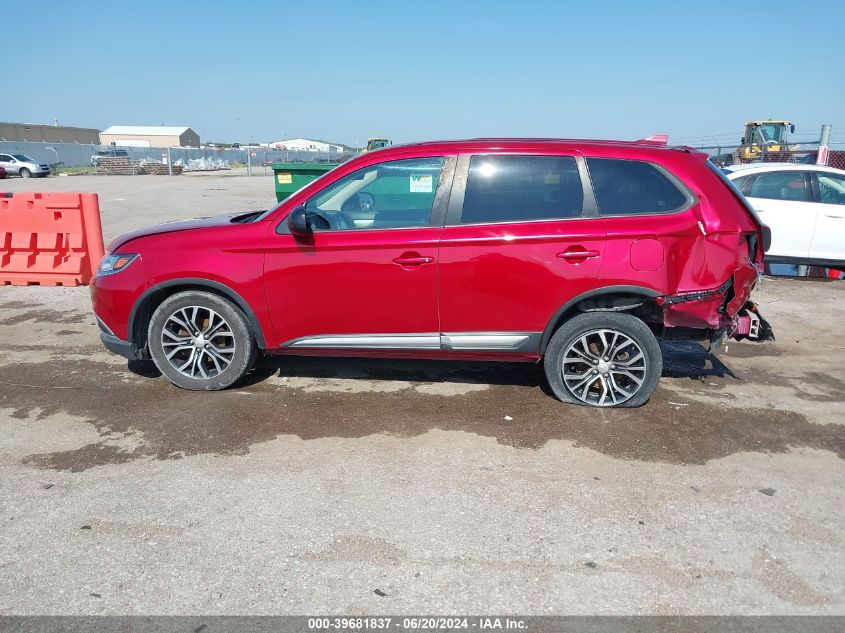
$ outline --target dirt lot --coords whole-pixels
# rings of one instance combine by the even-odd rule
[[[638,410],[600,411],[562,405],[550,397],[538,366],[298,359],[265,361],[246,383],[222,394],[179,391],[145,367],[134,367],[101,349],[86,288],[0,288],[0,614],[154,613],[159,614],[311,613],[691,613],[750,614],[845,613],[845,415],[845,343],[842,336],[844,284],[767,278],[757,296],[779,339],[774,345],[730,344],[716,356],[691,343],[668,346],[664,377],[653,401]],[[80,177],[0,181],[0,190],[99,191],[107,238],[151,223],[227,211],[265,208],[273,203],[272,179],[231,174],[176,177]]]

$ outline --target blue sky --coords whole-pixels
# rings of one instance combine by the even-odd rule
[[[10,53],[0,75],[0,120],[35,123],[48,122],[102,128],[116,124],[189,125],[206,141],[270,141],[299,135],[355,144],[371,136],[387,136],[396,142],[479,136],[536,136],[634,138],[660,132],[691,143],[705,137],[737,142],[746,118],[790,118],[802,135],[816,136],[821,123],[834,123],[834,138],[845,140],[845,82],[840,51],[845,23],[845,3],[833,1],[701,2],[432,1],[195,1],[91,2],[50,2],[36,10],[3,12],[3,41]]]

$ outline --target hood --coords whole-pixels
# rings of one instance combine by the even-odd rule
[[[108,247],[108,252],[114,252],[129,242],[139,238],[160,234],[186,231],[216,227],[232,226],[250,221],[264,211],[250,211],[224,214],[220,215],[166,223],[138,230],[124,234],[112,240]]]

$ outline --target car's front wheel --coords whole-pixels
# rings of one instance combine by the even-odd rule
[[[148,331],[148,345],[151,356],[159,370],[175,385],[189,390],[218,390],[227,388],[241,378],[252,368],[258,352],[254,337],[243,312],[229,301],[215,294],[199,291],[187,291],[173,295],[160,304],[150,320]]]
[[[662,372],[662,355],[656,338],[643,321],[629,314],[609,312],[587,312],[568,320],[553,335],[546,350],[544,361],[545,374],[555,395],[563,402],[602,407],[635,407],[646,403],[656,387]]]
[[[22,178],[30,178],[32,177],[32,173],[29,169],[25,168],[21,168],[19,174]]]

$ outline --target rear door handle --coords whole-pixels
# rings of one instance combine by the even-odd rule
[[[408,256],[403,255],[392,260],[395,263],[403,267],[416,266],[432,263],[434,262],[434,258],[429,256],[422,256],[418,255]]]
[[[568,250],[557,253],[555,257],[567,260],[581,260],[599,257],[599,251],[595,250],[580,249],[578,250]]]
[[[825,218],[826,217],[833,219],[842,219],[843,216],[839,215],[833,215],[825,214]]]

